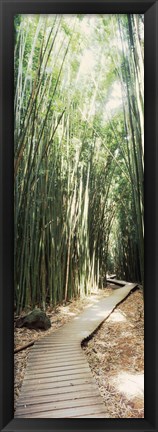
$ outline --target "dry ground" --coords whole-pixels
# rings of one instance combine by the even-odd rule
[[[130,294],[127,299],[122,302],[102,325],[89,342],[84,342],[83,347],[93,374],[98,384],[102,396],[105,402],[108,416],[110,418],[144,418],[144,390],[143,386],[144,380],[144,323],[143,300],[142,291],[138,290]]]
[[[128,296],[128,298],[121,303],[88,342],[84,342],[83,347],[85,354],[98,384],[102,396],[105,402],[109,418],[119,418],[144,417],[143,386],[143,359],[144,347],[143,332],[144,320],[142,290],[137,290]],[[111,294],[112,290],[112,286],[108,286],[104,291],[100,290],[98,294],[94,293],[89,297],[82,299],[73,300],[65,305],[56,307],[56,309],[47,308],[47,312],[52,324],[52,328],[46,331],[36,330],[31,330],[24,328],[19,329],[15,328],[14,347],[21,346],[33,340],[36,340],[50,333],[69,321],[86,307],[90,307],[96,297],[105,297]],[[30,347],[14,355],[14,399],[15,405],[18,398],[25,372]]]

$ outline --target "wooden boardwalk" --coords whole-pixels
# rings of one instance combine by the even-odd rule
[[[30,351],[25,375],[21,390],[20,396],[17,403],[15,414],[15,418],[86,418],[101,417],[106,419],[106,407],[101,397],[95,380],[93,376],[81,346],[81,342],[92,334],[97,327],[106,319],[118,303],[122,301],[137,284],[128,283],[124,282],[125,286],[115,290],[108,298],[104,298],[100,300],[96,299],[95,303],[91,307],[87,308],[78,316],[74,318],[68,323],[56,331],[36,342]],[[115,279],[111,279],[112,284],[119,283]]]

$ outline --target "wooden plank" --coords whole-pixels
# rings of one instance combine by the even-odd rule
[[[132,283],[124,281],[116,280],[118,279],[108,278],[107,281],[108,282],[115,284],[119,286],[129,286],[129,287],[133,285],[133,287],[135,287],[139,284],[135,283]]]
[[[31,399],[29,398],[24,398],[18,401],[17,406],[18,407],[22,406],[20,407],[31,406],[29,405],[34,406],[34,404],[41,404],[49,402],[52,402],[76,400],[82,398],[88,397],[93,395],[94,397],[99,395],[99,392],[96,386],[88,386],[83,390],[79,388],[78,390],[70,392],[55,394],[57,393],[43,396],[31,397]]]
[[[90,414],[95,414],[100,413],[102,407],[100,406],[100,402],[97,406],[97,404],[92,404],[89,406],[85,406],[83,405],[79,407],[66,408],[64,409],[52,410],[44,412],[34,413],[28,414],[24,414],[23,413],[22,418],[63,418],[76,417],[77,415]],[[15,418],[20,418],[22,416],[15,414]]]
[[[23,390],[24,388],[27,389],[34,390],[34,388],[42,388],[43,385],[48,384],[53,384],[61,382],[64,383],[64,382],[69,380],[70,381],[77,379],[84,378],[91,378],[90,372],[85,371],[76,373],[74,370],[74,373],[72,373],[65,375],[59,375],[54,377],[44,378],[31,379],[29,380],[24,379],[23,384]]]
[[[57,333],[54,337],[54,334],[51,338],[52,341],[57,343],[59,342],[64,344],[65,343],[70,345],[70,341],[75,344],[77,335],[76,336],[74,331],[73,333],[73,327],[72,330],[72,334],[71,332],[68,336],[66,328],[67,330],[68,326],[70,329],[72,326],[72,322],[76,321],[74,317],[71,322],[71,326],[70,327],[70,323],[66,323],[62,328],[62,332],[61,330],[59,334],[58,330]],[[66,340],[63,336],[65,332]],[[48,341],[50,340],[49,338]]]
[[[106,281],[108,281],[110,279],[116,278],[116,274],[111,274],[113,275],[109,275],[109,277],[106,277]]]
[[[17,409],[17,415],[25,414],[40,413],[48,411],[53,411],[61,409],[66,409],[68,408],[81,407],[96,405],[102,405],[102,400],[101,396],[99,396],[93,395],[95,396],[82,397],[82,398],[67,400],[58,401],[52,402],[52,401],[45,403],[36,404],[32,406],[19,407]]]
[[[32,347],[32,352],[37,353],[38,353],[42,351],[42,354],[44,351],[44,353],[48,351],[61,353],[65,352],[69,352],[70,353],[77,350],[78,352],[80,348],[81,347],[77,347],[75,344],[74,347],[70,347],[66,346],[68,347],[63,346],[65,347],[60,346],[58,347],[53,345],[49,345],[46,347],[43,345],[40,346],[37,346],[33,348]]]
[[[76,342],[71,343],[71,345],[70,344],[69,342],[62,342],[58,341],[60,342],[53,341],[51,338],[50,341],[46,342],[43,339],[43,342],[40,338],[38,342],[35,342],[34,347],[36,346],[41,347],[50,346],[50,347],[54,346],[52,347],[58,347],[56,348],[60,347],[64,348],[65,347],[70,347],[70,345],[73,349],[74,346],[76,346]]]
[[[89,370],[90,370],[88,365],[84,365],[83,367],[72,367],[71,369],[67,369],[65,372],[65,369],[60,370],[60,369],[57,370],[53,372],[46,372],[41,374],[37,374],[31,375],[27,373],[24,379],[24,381],[32,381],[36,379],[40,380],[40,381],[46,378],[48,378],[48,379],[52,377],[61,376],[65,376],[67,373],[67,377],[70,372],[73,373],[77,373],[86,372],[84,371],[89,372]]]
[[[82,351],[78,349],[79,350],[75,349],[77,350],[69,351],[65,351],[64,353],[64,350],[60,351],[48,350],[45,352],[41,350],[41,352],[39,351],[38,353],[36,352],[35,351],[30,353],[29,357],[40,359],[53,358],[62,358],[64,354],[65,359],[66,357],[70,357],[76,355],[82,355]]]
[[[26,386],[28,387],[22,385],[22,386],[21,390],[30,395],[37,393],[40,391],[62,387],[68,387],[75,386],[75,384],[79,384],[90,383],[92,379],[90,376],[88,377],[81,377],[70,379],[72,380],[68,379],[63,381],[58,381],[50,383],[40,384],[37,386],[32,387],[34,388],[30,388],[30,386]]]
[[[80,345],[81,341],[92,333],[109,315],[118,303],[123,300],[136,285],[125,282],[125,287],[116,289],[114,293],[107,298],[102,299],[92,306],[81,313],[79,317],[75,317],[72,321],[66,324],[55,332],[48,336],[36,342],[28,357],[27,371],[23,383],[20,396],[18,402],[15,417],[49,418],[97,417],[106,417],[106,412],[104,404],[98,390],[96,383]],[[119,281],[111,279],[112,283],[120,284],[124,284],[124,281]]]
[[[32,349],[30,353],[29,352],[29,357],[37,357],[39,360],[42,356],[42,358],[49,356],[53,356],[54,354],[55,358],[57,355],[58,357],[63,355],[64,352],[64,357],[67,356],[74,355],[72,354],[77,354],[82,355],[82,350],[80,346],[77,349],[77,347],[72,350],[56,350],[50,349],[46,351],[37,351]]]
[[[75,361],[86,362],[85,358],[80,355],[77,355],[76,353],[76,355],[65,357],[65,362],[63,356],[56,359],[52,356],[53,357],[49,357],[42,359],[40,359],[38,363],[38,358],[31,357],[29,360],[29,363],[30,367],[34,368],[35,371],[36,367],[38,370],[40,367],[40,366],[49,364],[53,366],[59,365],[63,365],[67,363],[71,364],[71,363]]]
[[[60,343],[63,344],[67,338],[68,342],[69,340],[69,346],[72,342],[73,345],[75,341],[76,343],[79,338],[80,340],[80,336],[78,335],[76,336],[75,330],[74,328],[74,333],[70,334],[68,333],[73,332],[73,329],[69,327],[66,328],[65,330],[63,327],[63,331],[62,334],[58,335],[58,337],[54,340],[55,342],[59,341],[59,337],[60,339]],[[73,328],[76,323],[78,327],[78,323],[73,322]],[[67,325],[66,323],[64,327],[66,327]],[[79,327],[78,328],[79,330]]]
[[[67,360],[73,358],[82,358],[82,352],[76,352],[72,353],[69,353],[64,355],[64,357],[59,354],[54,355],[50,353],[47,353],[47,355],[40,355],[40,356],[33,353],[30,354],[29,359],[29,360],[34,361],[32,360],[36,361],[43,362],[43,360],[52,360],[56,361],[56,363],[62,359],[64,362],[64,359]]]
[[[25,403],[32,403],[37,400],[38,401],[43,401],[42,397],[43,398],[48,398],[54,397],[58,399],[59,397],[63,396],[65,400],[67,395],[69,399],[71,393],[80,395],[80,393],[87,391],[94,392],[99,392],[98,388],[96,386],[96,382],[92,382],[91,379],[89,382],[79,383],[72,386],[69,385],[69,386],[46,389],[47,390],[41,390],[37,392],[32,393],[30,399],[30,395],[25,394],[22,392],[18,400],[18,401],[17,405]]]
[[[56,346],[53,342],[53,344],[48,344],[46,347],[44,344],[33,346],[31,350],[30,348],[30,352],[32,351],[36,351],[42,349],[47,350],[48,347],[50,351],[55,350],[66,350],[71,351],[75,349],[79,349],[81,348],[80,343],[79,344],[77,339],[76,344],[73,343],[71,347],[71,341],[70,339],[69,344],[63,345],[61,340],[61,344],[56,344]],[[67,337],[64,333],[63,336],[65,340]],[[66,330],[70,332],[71,332],[71,329]],[[79,330],[78,328],[77,326],[77,330]],[[76,331],[76,326],[75,329]]]
[[[80,363],[75,365],[73,364],[69,366],[64,366],[64,365],[60,367],[56,367],[52,368],[53,367],[48,368],[48,371],[45,367],[41,370],[42,369],[38,369],[38,372],[33,372],[31,368],[30,370],[27,369],[25,376],[26,378],[30,377],[29,378],[33,376],[33,377],[37,377],[42,375],[46,376],[50,376],[50,374],[56,372],[60,372],[65,371],[65,372],[70,370],[72,371],[77,369],[78,368],[80,370],[87,368],[88,368],[89,371],[89,365],[85,363],[84,364]]]
[[[61,366],[63,367],[69,365],[80,363],[86,363],[85,359],[82,359],[81,357],[77,357],[79,358],[69,359],[64,362],[64,360],[60,361],[61,362],[56,363],[55,361],[47,360],[46,361],[39,364],[38,364],[37,360],[36,362],[28,362],[27,368],[35,372],[35,371],[39,369],[41,370],[45,365],[45,368],[50,367],[56,367],[57,363],[58,364],[59,368]]]
[[[73,359],[65,361],[63,359],[62,361],[57,363],[49,360],[48,361],[46,360],[43,364],[43,361],[40,365],[37,361],[33,363],[28,361],[27,366],[27,370],[30,369],[34,373],[36,372],[36,368],[41,370],[44,369],[44,370],[50,368],[56,368],[56,366],[58,363],[58,367],[64,367],[71,366],[73,365],[86,363],[85,359],[79,357],[78,359]]]
[[[62,349],[57,349],[51,348],[53,349],[48,348],[46,349],[40,348],[42,349],[36,349],[32,350],[32,355],[37,355],[39,358],[39,354],[40,356],[44,356],[48,353],[50,355],[55,355],[53,356],[59,355],[61,356],[64,352],[64,356],[68,354],[70,355],[74,353],[79,353],[81,352],[81,348],[79,347],[75,347],[77,348],[70,349],[66,349],[60,348]]]
[[[67,349],[71,350],[77,347],[77,343],[75,344],[74,342],[72,345],[67,343],[68,344],[58,343],[58,344],[53,342],[51,343],[43,344],[45,343],[37,344],[36,342],[32,348],[32,350],[35,350],[43,348],[44,349],[50,348],[51,349]]]
[[[32,372],[36,372],[42,368],[45,364],[45,369],[47,369],[47,366],[57,367],[58,366],[70,365],[77,364],[77,362],[79,362],[83,364],[86,364],[86,360],[80,356],[73,356],[72,358],[70,357],[66,358],[64,363],[64,359],[63,358],[59,360],[55,361],[55,358],[43,360],[38,363],[38,360],[36,359],[31,359],[31,361],[29,361],[28,366],[29,369],[32,369]]]
[[[31,358],[31,362],[32,360],[44,362],[42,361],[44,360],[48,360],[46,361],[52,360],[52,361],[57,358],[57,355],[53,356],[53,353],[50,352],[46,354],[42,355],[38,355],[35,353],[30,352],[28,358],[28,362]],[[82,357],[83,359],[83,353],[81,349],[80,351],[79,351],[72,353],[67,353],[66,357],[65,355],[64,357],[63,354],[58,354],[58,360],[59,362],[62,361],[62,363],[65,357],[65,362],[67,359],[68,358],[72,358],[78,356],[80,358]],[[57,364],[57,361],[56,362]]]
[[[108,282],[122,286],[126,285],[127,283],[128,282],[117,280],[118,279],[108,278],[105,280]]]
[[[53,339],[52,334],[49,339],[45,340],[45,337],[41,337],[41,338],[35,341],[35,345],[33,346],[40,345],[47,345],[50,346],[48,345],[62,346],[60,345],[67,347],[65,346],[70,346],[68,339],[67,341],[65,340],[64,342],[60,342],[60,340]],[[71,346],[75,345],[76,347],[76,340],[73,340],[75,341],[71,343]]]

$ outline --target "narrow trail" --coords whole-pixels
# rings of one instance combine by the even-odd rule
[[[96,329],[110,314],[113,310],[138,284],[135,284],[117,280],[112,278],[106,281],[121,285],[121,288],[115,290],[108,298],[104,298],[100,300],[96,299],[95,303],[90,307],[86,309],[78,316],[73,319],[58,330],[36,342],[30,352],[24,380],[21,388],[21,392],[16,407],[15,418],[78,418],[107,417],[105,405],[101,397],[96,383],[81,346],[81,342],[92,334]]]

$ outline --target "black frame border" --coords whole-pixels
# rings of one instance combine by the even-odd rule
[[[157,195],[158,173],[158,127],[156,121],[158,121],[158,0],[114,0],[85,0],[64,0],[60,1],[46,0],[0,0],[0,29],[1,33],[0,42],[0,117],[1,121],[0,148],[0,321],[0,346],[0,430],[4,432],[23,431],[56,431],[63,432],[67,430],[79,432],[89,430],[104,431],[149,431],[158,431],[158,412],[155,407],[158,403],[158,323],[156,307],[158,308],[158,296],[157,292],[158,278],[158,269],[156,265],[158,261],[158,199]],[[13,211],[14,206],[13,189],[13,76],[13,49],[14,39],[13,16],[20,13],[28,14],[49,13],[86,13],[90,14],[101,13],[144,13],[145,19],[145,419],[87,419],[38,419],[14,419],[13,400],[13,285],[13,236],[14,232]]]

